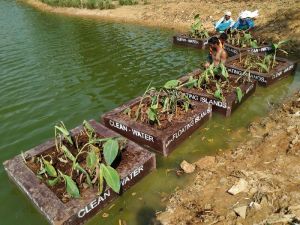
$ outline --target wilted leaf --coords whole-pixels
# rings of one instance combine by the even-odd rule
[[[84,174],[85,174],[87,181],[88,185],[91,186],[92,184],[91,179],[89,175],[85,169],[81,167],[78,163],[75,163],[74,168],[74,169],[78,170]]]
[[[168,89],[172,89],[177,87],[180,83],[180,81],[178,80],[171,80],[167,82],[166,82],[164,86],[164,88]]]
[[[88,152],[86,160],[87,165],[89,169],[93,170],[96,166],[98,162],[98,158],[94,150],[90,150],[92,151]]]
[[[104,158],[107,164],[107,165],[111,165],[115,159],[118,154],[119,146],[118,141],[114,139],[110,139],[104,143],[103,148]]]
[[[239,102],[241,102],[243,95],[242,91],[240,87],[237,87],[236,90],[238,101]]]
[[[106,181],[108,186],[112,188],[112,190],[118,193],[119,193],[121,185],[120,178],[118,172],[116,170],[109,166],[104,166],[106,165],[102,164],[100,166],[103,173],[103,176],[105,180]]]
[[[49,180],[47,181],[48,185],[53,186],[57,184],[60,179],[60,177],[56,177],[55,179]]]
[[[63,146],[62,144],[61,149],[64,153],[67,158],[73,162],[75,161],[75,157],[73,155],[64,144]]]
[[[78,188],[76,184],[72,179],[72,178],[66,175],[63,175],[64,181],[65,179],[67,193],[72,197],[77,198],[79,198],[80,197],[80,193]]]
[[[43,158],[44,168],[45,170],[48,175],[52,177],[57,177],[57,173],[55,169],[52,165],[51,163],[44,159]]]
[[[268,66],[262,63],[256,63],[257,65],[261,67],[264,71],[268,73],[269,71],[269,70]]]

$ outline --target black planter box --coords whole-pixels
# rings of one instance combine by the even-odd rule
[[[139,104],[141,97],[139,97],[103,115],[101,119],[104,125],[126,137],[131,140],[142,145],[149,147],[157,152],[162,154],[166,156],[172,152],[176,147],[180,143],[186,139],[189,136],[206,121],[211,117],[211,106],[207,104],[201,103],[193,103],[194,108],[192,112],[191,111],[183,121],[173,121],[171,126],[167,127],[166,129],[160,130],[156,129],[150,125],[141,123],[137,121],[133,120],[124,119],[124,116],[121,115],[124,110],[135,105]]]
[[[272,52],[273,50],[271,45],[266,45],[260,46],[256,48],[242,48],[234,46],[228,43],[225,43],[224,45],[224,49],[225,49],[229,57],[236,56],[234,55],[239,55],[239,54],[244,52],[253,53]]]
[[[186,93],[189,98],[190,99],[196,101],[202,102],[207,104],[211,104],[213,112],[217,112],[227,117],[229,117],[234,110],[244,101],[251,95],[255,92],[256,88],[256,82],[257,81],[253,80],[250,82],[244,83],[239,86],[244,94],[242,99],[241,102],[238,102],[237,96],[235,91],[226,96],[225,97],[224,101],[222,101],[214,97],[213,95],[209,94],[204,90],[191,89],[184,87],[180,89],[182,92]],[[200,68],[180,78],[179,80],[183,83],[189,80],[189,77],[192,76],[199,75],[201,72]],[[228,75],[231,77],[237,78],[239,77],[234,75],[230,74]]]
[[[285,65],[278,67],[280,68],[275,68],[275,71],[271,71],[270,73],[262,73],[255,71],[250,70],[250,74],[251,78],[257,80],[259,84],[263,86],[267,86],[283,78],[294,74],[296,69],[296,63],[292,61],[280,57],[276,57],[276,61],[279,61],[285,64]],[[228,72],[229,72],[236,75],[242,75],[246,69],[232,65],[235,60],[239,60],[240,56],[240,55],[237,55],[230,58],[226,61],[225,65],[227,68]],[[245,56],[245,55],[249,53],[245,52],[241,53],[241,57]],[[258,55],[264,55],[263,53],[259,53]]]
[[[207,46],[208,38],[206,39],[199,39],[190,37],[187,35],[176,35],[174,36],[173,37],[173,43],[177,45],[187,46],[188,47],[192,47],[196,48],[203,49]]]
[[[82,193],[82,197],[78,199],[71,199],[68,203],[63,203],[45,184],[40,181],[32,171],[24,162],[20,154],[12,159],[4,162],[4,167],[12,181],[24,192],[51,224],[55,225],[64,224],[82,224],[87,220],[97,213],[110,202],[120,196],[107,187],[101,196],[97,195],[97,190],[87,189]],[[155,155],[132,142],[128,140],[126,148],[122,153],[122,158],[120,163],[116,168],[120,175],[121,179],[121,192],[124,192],[146,175],[156,167],[156,162]],[[37,156],[55,146],[54,139],[25,152],[25,157]],[[106,137],[118,136],[118,134],[112,131],[95,121],[90,121],[90,123],[94,128],[97,134]],[[75,134],[83,130],[81,126],[71,130],[72,134]]]

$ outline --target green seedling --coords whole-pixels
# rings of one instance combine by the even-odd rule
[[[198,15],[195,15],[193,24],[191,26],[191,31],[190,29],[191,37],[199,38],[201,39],[208,38],[209,36],[208,32],[204,27],[202,23],[200,18],[200,14],[196,14]]]

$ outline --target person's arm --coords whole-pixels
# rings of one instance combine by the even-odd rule
[[[225,50],[223,51],[222,52],[222,53],[220,57],[220,63],[225,64],[225,63],[227,59],[227,54]]]

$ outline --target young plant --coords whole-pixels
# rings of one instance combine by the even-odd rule
[[[202,23],[200,18],[200,14],[196,14],[198,15],[195,15],[193,24],[191,26],[191,37],[199,38],[201,39],[208,38],[209,36],[208,32],[204,27]]]
[[[98,185],[99,194],[103,193],[104,182],[116,192],[119,193],[121,186],[120,178],[118,173],[112,166],[117,157],[126,144],[125,139],[117,137],[115,138],[98,138],[93,127],[87,122],[87,121],[83,121],[83,132],[76,137],[76,141],[72,140],[70,133],[61,121],[60,126],[55,126],[55,138],[61,140],[56,142],[56,147],[58,150],[56,153],[57,159],[52,159],[54,155],[42,155],[36,158],[36,160],[40,167],[37,176],[46,182],[50,186],[52,187],[64,181],[65,185],[65,189],[69,197],[74,198],[80,198],[80,187],[91,187],[97,183]],[[84,143],[78,144],[78,140],[81,137],[87,137]],[[61,141],[62,137],[66,140],[70,149]]]
[[[280,51],[287,55],[289,53],[287,52],[286,51],[282,49],[282,46],[288,42],[288,40],[283,40],[285,41],[279,41],[279,42],[274,44],[273,42],[272,47],[272,48],[274,51],[273,58],[272,67],[273,69],[276,63],[276,60],[277,52]]]
[[[69,131],[67,129],[63,122],[61,121],[59,124],[55,125],[55,141],[56,149],[59,151],[61,145],[63,140],[67,140],[70,145],[73,145],[73,141]]]

